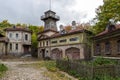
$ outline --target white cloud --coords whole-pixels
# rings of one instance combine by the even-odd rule
[[[49,0],[0,0],[1,5],[0,6],[0,21],[5,20],[3,19],[7,19],[12,23],[23,23],[37,25],[43,25],[43,23],[40,19],[40,15],[41,16],[43,15],[45,11],[49,9]],[[70,21],[76,20],[78,22],[84,22],[84,21],[86,22],[95,17],[95,7],[96,9],[99,5],[103,4],[102,1],[103,0],[52,0],[52,10],[56,12],[57,14],[58,15],[59,15],[61,19],[58,23],[58,24],[62,23],[65,24],[69,24],[72,22]]]

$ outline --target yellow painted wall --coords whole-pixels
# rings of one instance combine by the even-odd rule
[[[55,46],[64,45],[70,44],[83,43],[83,41],[86,39],[84,37],[86,36],[82,33],[78,33],[78,34],[69,35],[56,38],[51,39],[50,42],[55,41],[57,41],[57,43],[52,44],[51,42],[51,46]],[[71,38],[75,38],[76,37],[79,39],[76,41],[70,41]],[[68,41],[64,42],[60,42],[58,41],[62,40],[65,39]]]

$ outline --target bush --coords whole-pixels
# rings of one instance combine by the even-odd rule
[[[99,65],[97,66],[102,65],[111,65],[116,64],[116,61],[114,60],[109,59],[101,57],[97,57],[93,62],[94,67],[95,66]]]
[[[57,70],[55,61],[46,61],[44,65],[45,65],[45,66],[49,71],[56,72]]]
[[[0,76],[6,71],[7,71],[8,68],[3,64],[0,64]]]

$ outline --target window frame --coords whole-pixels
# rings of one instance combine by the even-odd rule
[[[15,49],[18,50],[18,43],[16,43],[16,45]]]
[[[110,53],[111,55],[111,44],[108,40],[106,43],[105,41],[105,53],[109,55]]]
[[[28,34],[25,34],[25,40],[28,41]]]

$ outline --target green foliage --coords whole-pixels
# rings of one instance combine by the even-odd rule
[[[0,78],[2,76],[4,72],[8,70],[8,69],[4,64],[0,64]]]
[[[39,27],[37,26],[30,25],[29,28],[33,33],[32,36],[32,46],[33,48],[37,48],[38,43],[37,38],[37,33],[43,31],[44,27],[42,26]]]
[[[95,21],[97,21],[95,26],[93,27],[93,31],[94,33],[98,33],[104,30],[110,19],[113,19],[115,22],[120,21],[120,8],[119,10],[120,6],[120,0],[103,0],[104,4],[102,6],[98,6],[100,7],[96,10],[97,15],[95,19]]]
[[[52,72],[56,72],[57,70],[55,61],[46,61],[44,64],[48,70]]]
[[[13,24],[11,24],[7,21],[9,20],[2,20],[4,21],[0,22],[0,33],[5,34],[4,30],[5,28],[13,26]]]
[[[94,66],[105,65],[113,65],[117,63],[115,60],[107,59],[102,57],[98,57],[92,62]]]
[[[37,48],[38,43],[37,39],[37,36],[34,32],[32,35],[32,46],[33,48]]]

